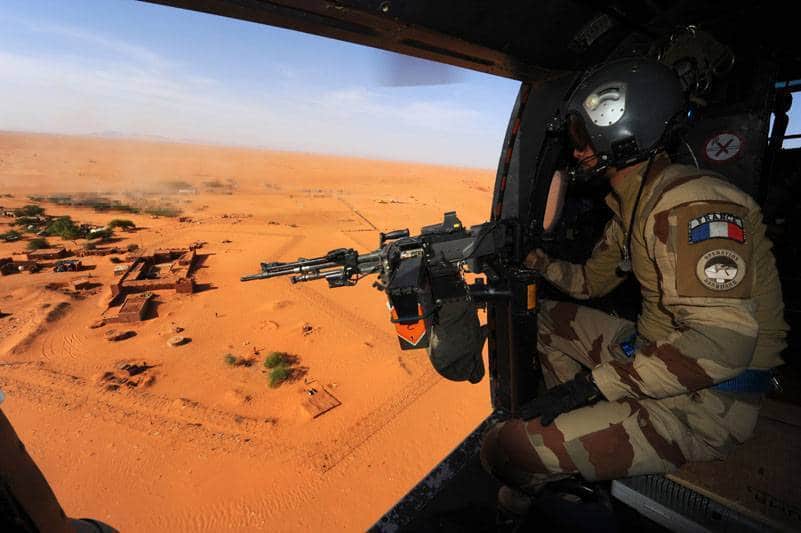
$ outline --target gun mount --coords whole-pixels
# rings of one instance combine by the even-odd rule
[[[289,276],[292,284],[325,279],[330,288],[352,286],[368,275],[377,274],[378,278],[372,285],[387,294],[390,307],[391,321],[395,326],[402,349],[418,349],[427,347],[430,335],[427,334],[439,308],[445,300],[459,298],[469,300],[480,306],[486,299],[508,297],[510,292],[490,289],[481,278],[469,286],[464,279],[463,272],[484,273],[491,279],[499,278],[494,266],[509,248],[507,240],[509,223],[491,222],[465,228],[455,212],[446,212],[441,223],[423,226],[419,235],[411,236],[407,228],[379,234],[379,248],[367,253],[361,253],[351,248],[338,248],[316,258],[300,258],[294,262],[262,262],[260,273],[241,277],[243,281]]]

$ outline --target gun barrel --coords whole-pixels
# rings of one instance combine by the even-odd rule
[[[282,263],[278,262],[270,263],[262,263],[262,272],[241,277],[241,282],[292,275],[291,282],[295,283],[319,279],[326,279],[342,275],[345,271],[346,263],[331,259],[334,257],[333,252],[325,256],[309,259],[300,259],[296,262]],[[359,273],[367,274],[374,273],[379,267],[381,249],[364,254],[359,254],[356,258],[356,265]]]

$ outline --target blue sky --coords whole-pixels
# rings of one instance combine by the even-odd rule
[[[496,166],[506,125],[520,83],[452,67],[431,70],[431,63],[352,44],[280,29],[128,0],[3,0],[0,7],[0,129],[85,134],[112,132],[130,135],[152,135],[175,139],[491,168]],[[408,71],[411,62],[417,63],[412,71],[450,82],[399,87],[389,74]]]

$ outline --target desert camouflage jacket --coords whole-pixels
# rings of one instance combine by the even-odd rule
[[[783,318],[783,301],[770,241],[766,236],[760,208],[750,197],[714,173],[671,163],[663,154],[655,160],[638,207],[632,232],[631,257],[633,272],[640,284],[643,303],[637,322],[637,350],[629,360],[603,363],[593,370],[593,377],[606,398],[611,401],[626,397],[662,398],[695,391],[732,378],[747,368],[770,368],[780,365],[788,327]],[[606,198],[613,215],[589,260],[582,266],[544,257],[540,267],[547,280],[577,299],[604,296],[624,280],[617,268],[623,256],[629,222],[646,163],[641,163]]]

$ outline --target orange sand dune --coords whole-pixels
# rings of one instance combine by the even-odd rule
[[[28,203],[27,194],[102,193],[126,201],[170,205],[192,220],[113,213],[42,203],[49,214],[68,215],[78,222],[104,224],[113,218],[131,218],[141,229],[133,233],[118,232],[116,246],[179,247],[206,240],[196,279],[204,290],[186,296],[158,290],[155,313],[141,323],[89,328],[105,311],[114,265],[107,256],[82,258],[91,269],[80,273],[23,273],[0,277],[0,324],[0,387],[8,396],[2,407],[45,474],[69,515],[98,517],[123,531],[363,530],[374,522],[490,412],[488,382],[474,385],[445,382],[430,368],[425,351],[401,351],[389,322],[384,297],[366,280],[357,287],[329,290],[324,282],[292,285],[285,278],[241,284],[239,276],[257,271],[260,260],[294,260],[344,246],[367,251],[377,247],[378,232],[439,222],[444,211],[456,210],[466,225],[482,222],[488,213],[493,176],[491,171],[257,150],[65,136],[0,134],[0,206],[11,209]],[[295,354],[302,376],[273,390],[261,361],[271,350]],[[308,387],[325,388],[342,404],[314,420],[300,408]],[[107,390],[102,379],[128,361],[147,368],[136,385]],[[82,295],[71,295],[53,285],[89,275],[102,286]],[[103,335],[109,329],[131,329],[136,335],[112,344]],[[0,243],[0,259],[22,250],[25,242]],[[191,342],[175,348],[166,344],[177,326]],[[223,360],[226,355],[254,360],[253,366],[229,366]],[[8,231],[11,219],[0,217],[0,233]],[[81,247],[81,241],[62,243],[69,248]]]

